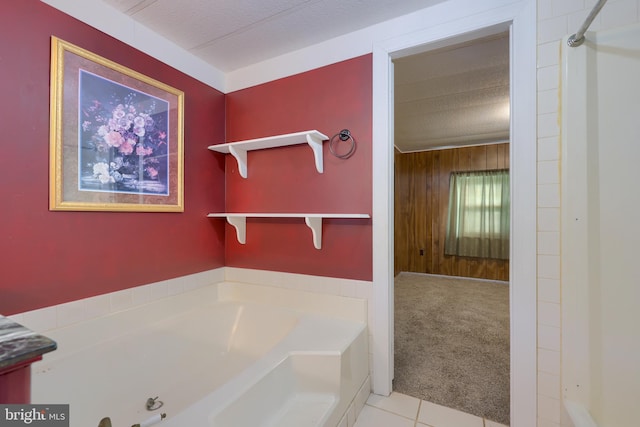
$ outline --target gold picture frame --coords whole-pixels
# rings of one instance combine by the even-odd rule
[[[183,136],[184,92],[55,37],[51,38],[50,151],[50,210],[83,211],[184,212],[183,181]]]

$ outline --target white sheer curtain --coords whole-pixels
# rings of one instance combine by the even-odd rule
[[[453,172],[450,177],[450,186],[448,216],[446,232],[445,255],[502,259],[509,259],[509,207],[510,203],[509,188],[509,170],[490,170],[492,171]]]

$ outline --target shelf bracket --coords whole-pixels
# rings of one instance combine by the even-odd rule
[[[240,244],[246,244],[246,216],[227,216],[226,218],[228,223],[232,225],[236,229],[236,233],[237,239]]]
[[[237,161],[239,172],[243,178],[247,178],[247,151],[237,147],[229,146],[229,151]]]
[[[316,168],[319,173],[323,173],[323,140],[316,136],[308,133],[306,135],[307,142],[313,151],[314,155],[315,162]]]
[[[322,221],[323,221],[322,217],[315,217],[305,216],[305,224],[310,228],[312,232],[313,241],[315,249],[321,249],[322,245]]]

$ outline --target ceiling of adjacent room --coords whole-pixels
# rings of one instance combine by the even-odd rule
[[[152,0],[101,0],[222,71],[229,72],[397,17],[440,3],[445,0]],[[396,84],[395,129],[395,144],[399,150],[405,152],[452,146],[504,141],[509,138],[509,35],[504,34],[394,60]]]
[[[497,35],[394,60],[395,86],[395,145],[402,152],[420,151],[428,149],[509,141],[509,43],[508,32]]]

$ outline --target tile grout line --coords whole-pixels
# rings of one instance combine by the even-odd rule
[[[390,410],[373,405],[367,402],[365,405],[388,413],[401,418],[405,419],[410,420],[411,418],[401,414],[394,412]],[[425,401],[421,399],[417,399],[419,404],[416,415],[414,421],[413,427],[418,427],[419,419],[419,415],[421,410],[422,404]],[[483,417],[475,415],[475,417],[482,419],[482,427],[487,427],[487,422],[491,421]],[[427,424],[423,424],[427,427],[438,427]],[[459,412],[463,412],[452,408],[448,408]],[[473,415],[472,413],[468,415]],[[509,427],[508,425],[504,427]]]
[[[368,404],[370,403],[365,403],[365,406],[368,406],[376,409],[382,411],[386,412],[395,416],[397,416],[407,420],[411,420],[412,419],[408,417],[386,409],[374,405]],[[417,417],[416,420],[414,421],[417,421]]]

